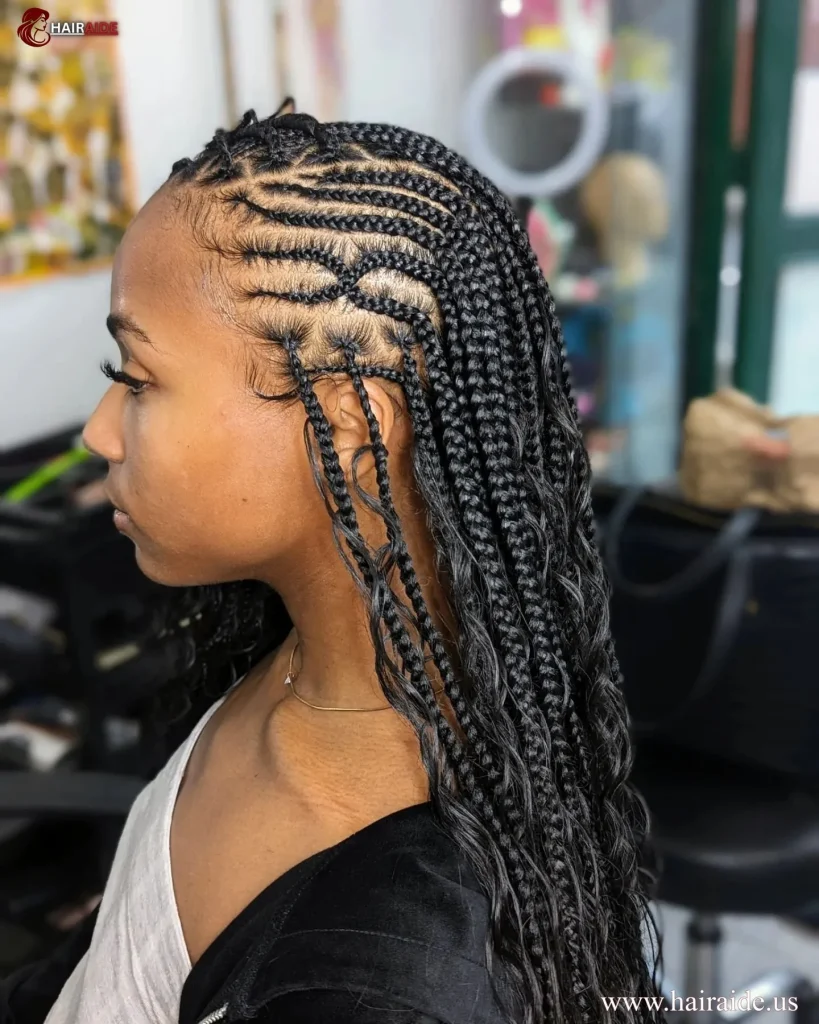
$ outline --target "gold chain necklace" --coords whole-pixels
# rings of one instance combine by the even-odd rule
[[[295,654],[299,646],[298,641],[292,649],[289,661],[288,671],[283,684],[289,687],[294,697],[306,706],[316,710],[342,712],[354,712],[363,713],[384,711],[392,709],[390,704],[376,708],[348,708],[321,706],[308,701],[299,694],[294,684],[299,675],[293,671],[293,662]],[[443,688],[437,689],[433,688],[433,692],[436,696],[443,692]]]
[[[314,710],[344,712],[377,712],[391,709],[391,705],[388,704],[382,707],[372,708],[362,708],[332,707],[322,706],[309,702],[298,693],[295,687],[295,681],[298,677],[298,672],[294,676],[293,667],[293,661],[296,651],[299,646],[298,641],[292,650],[290,656],[288,672],[283,684],[289,687],[294,697],[302,703]]]

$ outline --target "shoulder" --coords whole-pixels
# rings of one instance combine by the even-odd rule
[[[288,918],[285,930],[299,930],[319,920],[325,929],[341,928],[354,921],[356,929],[398,934],[407,941],[417,940],[449,950],[483,964],[485,931],[489,918],[488,903],[465,857],[437,822],[429,803],[404,809],[358,832],[336,848],[303,889]]]
[[[299,991],[348,992],[367,1000],[386,1001],[388,1005],[451,1023],[494,1024],[499,1021],[486,962],[486,945],[490,916],[489,905],[461,851],[436,821],[430,805],[418,805],[377,821],[317,859],[311,872],[300,881],[276,927],[253,985],[253,1004],[269,1002],[272,1013],[277,1000]]]

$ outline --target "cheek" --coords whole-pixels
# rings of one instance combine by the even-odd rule
[[[132,512],[135,522],[165,558],[200,563],[203,574],[213,571],[228,576],[276,555],[297,542],[310,520],[327,515],[314,485],[303,438],[304,412],[279,407],[243,408],[234,397],[228,402],[162,404],[156,395],[151,409],[146,405],[133,411],[126,426],[126,481],[134,503]]]
[[[274,423],[278,410],[271,410],[270,419],[232,418],[220,423],[214,445],[198,463],[196,471],[187,477],[190,492],[201,492],[203,478],[212,502],[214,523],[239,546],[260,549],[277,537],[284,541],[295,530],[303,516],[305,498],[315,489],[310,478],[309,466],[301,435],[287,429],[287,423]]]

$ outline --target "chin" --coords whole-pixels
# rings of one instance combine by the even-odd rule
[[[198,585],[200,580],[171,561],[147,555],[138,545],[135,552],[137,566],[146,577],[156,583],[170,587],[181,587]]]
[[[230,579],[243,577],[226,577],[213,570],[209,571],[203,566],[150,554],[137,545],[135,553],[137,566],[148,579],[163,586],[184,588],[220,584]]]
[[[166,564],[146,556],[137,546],[135,556],[137,565],[143,574],[153,582],[167,586],[182,585],[175,582],[175,575]]]

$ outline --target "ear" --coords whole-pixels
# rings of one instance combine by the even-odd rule
[[[316,382],[315,391],[333,431],[333,443],[348,482],[352,482],[352,469],[355,454],[360,448],[371,445],[369,426],[359,397],[352,382],[348,379],[327,379]],[[363,381],[372,412],[378,424],[381,439],[387,450],[395,431],[395,407],[389,395],[379,382],[371,379]],[[359,457],[356,463],[357,478],[361,481],[375,472],[375,463],[371,452]]]

